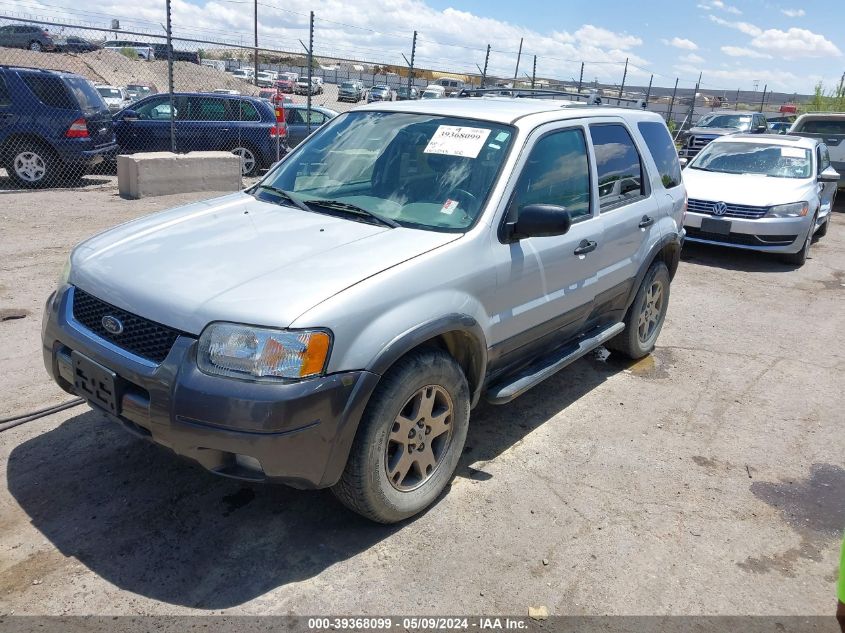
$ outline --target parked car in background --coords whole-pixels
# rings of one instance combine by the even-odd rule
[[[140,84],[135,83],[131,84],[128,84],[125,88],[127,94],[131,101],[136,101],[147,96],[158,93],[158,91],[156,86],[152,84]]]
[[[91,52],[102,49],[101,45],[81,37],[75,36],[59,37],[55,40],[56,46],[58,51],[80,53]]]
[[[367,103],[370,103],[380,101],[394,101],[394,95],[392,90],[389,86],[383,85],[374,85],[367,91]]]
[[[844,178],[839,181],[839,187],[845,187],[845,113],[808,113],[798,117],[789,130],[789,135],[811,138],[822,141],[829,150],[831,165]]]
[[[46,28],[36,25],[28,24],[11,24],[0,27],[0,47],[19,48],[23,48],[38,52],[43,51],[52,51],[57,50],[57,46],[55,38]]]
[[[172,57],[173,61],[184,61],[200,65],[200,60],[197,51],[192,51],[180,50],[173,48],[172,51]],[[152,45],[153,51],[156,59],[166,60],[168,57],[168,49],[166,43],[157,43]]]
[[[335,117],[340,113],[327,108],[312,106],[309,119],[307,105],[299,104],[284,103],[285,120],[287,127],[287,141],[290,148],[295,147],[311,133]],[[308,124],[310,120],[310,132]]]
[[[409,100],[415,100],[419,98],[419,93],[416,87],[410,87],[410,91],[407,85],[399,86],[396,92],[396,98],[398,101]]]
[[[22,187],[40,187],[62,182],[66,183],[83,174],[91,167],[116,154],[117,146],[110,112],[100,95],[88,80],[76,74],[46,70],[0,66],[0,85],[3,89],[0,101],[0,161],[15,184]]]
[[[362,100],[364,93],[363,84],[356,81],[348,81],[341,83],[338,89],[338,102],[345,101],[356,103]]]
[[[769,132],[775,134],[786,134],[790,128],[792,124],[789,122],[769,122]]]
[[[230,151],[241,156],[243,175],[251,175],[260,169],[268,167],[277,160],[277,137],[284,134],[284,128],[277,124],[274,108],[265,100],[251,96],[205,93],[175,93],[173,98],[175,111],[176,150],[180,152],[210,150]],[[131,153],[151,151],[167,151],[171,150],[169,94],[148,97],[117,113],[114,117],[116,134],[122,153]],[[280,138],[280,147],[285,148],[284,138]]]
[[[281,79],[286,79],[290,81],[295,84],[299,79],[299,75],[295,72],[286,71],[284,72],[280,72],[278,78]]]
[[[255,482],[286,482],[301,488],[329,488],[348,508],[380,523],[394,523],[418,514],[444,494],[463,455],[472,409],[483,400],[494,405],[506,404],[603,344],[629,359],[650,355],[663,328],[681,247],[685,192],[675,147],[660,115],[635,109],[572,107],[535,99],[479,100],[471,105],[455,100],[362,106],[339,116],[303,143],[262,180],[246,190],[138,219],[101,233],[75,247],[56,290],[47,300],[41,331],[44,366],[60,388],[86,400],[123,427],[196,462],[219,475]],[[600,180],[630,173],[642,175],[642,188],[608,204],[595,195]],[[574,382],[576,396],[590,390],[579,371],[550,390]],[[549,441],[537,447],[557,455],[561,448]]]
[[[94,87],[101,96],[111,112],[116,112],[128,105],[131,100],[123,89],[115,86],[98,84]]]
[[[254,70],[249,68],[240,68],[229,71],[232,76],[252,83],[254,76]]]
[[[444,77],[436,80],[432,84],[443,87],[445,91],[445,96],[449,97],[463,89],[465,85],[463,81],[455,78]]]
[[[277,89],[273,88],[261,89],[259,92],[259,98],[266,100],[275,106],[288,102],[292,102],[292,98],[286,95]]]
[[[295,94],[302,95],[315,95],[320,94],[324,91],[322,85],[313,80],[309,83],[307,77],[297,81],[295,89]]]
[[[120,53],[124,49],[134,50],[136,54],[139,58],[147,61],[151,61],[156,59],[153,45],[141,42],[122,40],[111,40],[104,42],[103,49],[110,50]]]
[[[680,158],[690,159],[697,155],[708,143],[717,138],[728,135],[743,133],[761,134],[768,130],[767,120],[763,114],[740,111],[732,111],[718,110],[702,116],[694,127],[680,137],[682,144],[679,154]]]
[[[288,78],[278,78],[274,84],[275,88],[279,91],[288,94],[294,93],[295,87],[295,81]]]
[[[802,265],[806,260],[814,235],[824,236],[827,232],[839,175],[831,166],[827,147],[817,139],[806,139],[793,136],[739,134],[720,137],[708,144],[684,170],[684,178],[689,198],[685,223],[687,241],[721,245],[764,252],[778,253],[791,264]]]
[[[445,97],[445,88],[441,86],[437,85],[428,85],[423,91],[420,98],[423,99],[439,99]]]
[[[273,86],[275,82],[278,78],[277,73],[273,71],[259,71],[256,77],[256,85],[263,88],[268,88]]]

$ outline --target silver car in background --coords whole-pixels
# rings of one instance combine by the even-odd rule
[[[689,197],[687,214],[684,221],[687,241],[706,243],[782,254],[791,264],[802,265],[807,258],[814,234],[820,237],[827,233],[839,175],[831,166],[828,149],[820,140],[778,135],[733,135],[712,141],[684,170],[684,179]]]

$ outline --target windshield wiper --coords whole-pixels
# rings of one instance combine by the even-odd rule
[[[302,210],[309,212],[314,212],[308,206],[283,189],[270,185],[260,184],[258,188],[270,191],[278,195],[285,200],[291,203]]]
[[[391,228],[400,228],[401,225],[389,218],[385,217],[356,205],[338,200],[310,199],[303,202],[310,207],[319,207],[363,217],[371,218],[382,224]]]

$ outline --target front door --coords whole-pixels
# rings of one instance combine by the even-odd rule
[[[831,211],[838,185],[836,182],[820,182],[818,185],[820,190],[819,195],[821,203],[820,215],[823,215]],[[829,151],[825,144],[819,144],[816,151],[817,155],[816,158],[818,173],[819,174],[831,166]],[[845,180],[845,174],[840,174],[841,180]]]

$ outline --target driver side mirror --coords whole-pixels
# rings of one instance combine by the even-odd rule
[[[123,111],[121,118],[122,121],[130,122],[139,120],[139,116],[135,111],[130,109],[127,109]]]
[[[571,226],[571,216],[564,206],[544,204],[530,204],[519,210],[519,215],[515,221],[506,223],[503,236],[506,243],[512,243],[530,237],[541,237],[562,235],[568,232]]]
[[[679,159],[679,163],[682,169],[686,167],[689,162],[689,159],[685,157],[680,157]]]
[[[840,179],[840,175],[834,168],[829,166],[819,174],[818,179],[819,182],[828,183],[837,183]]]

